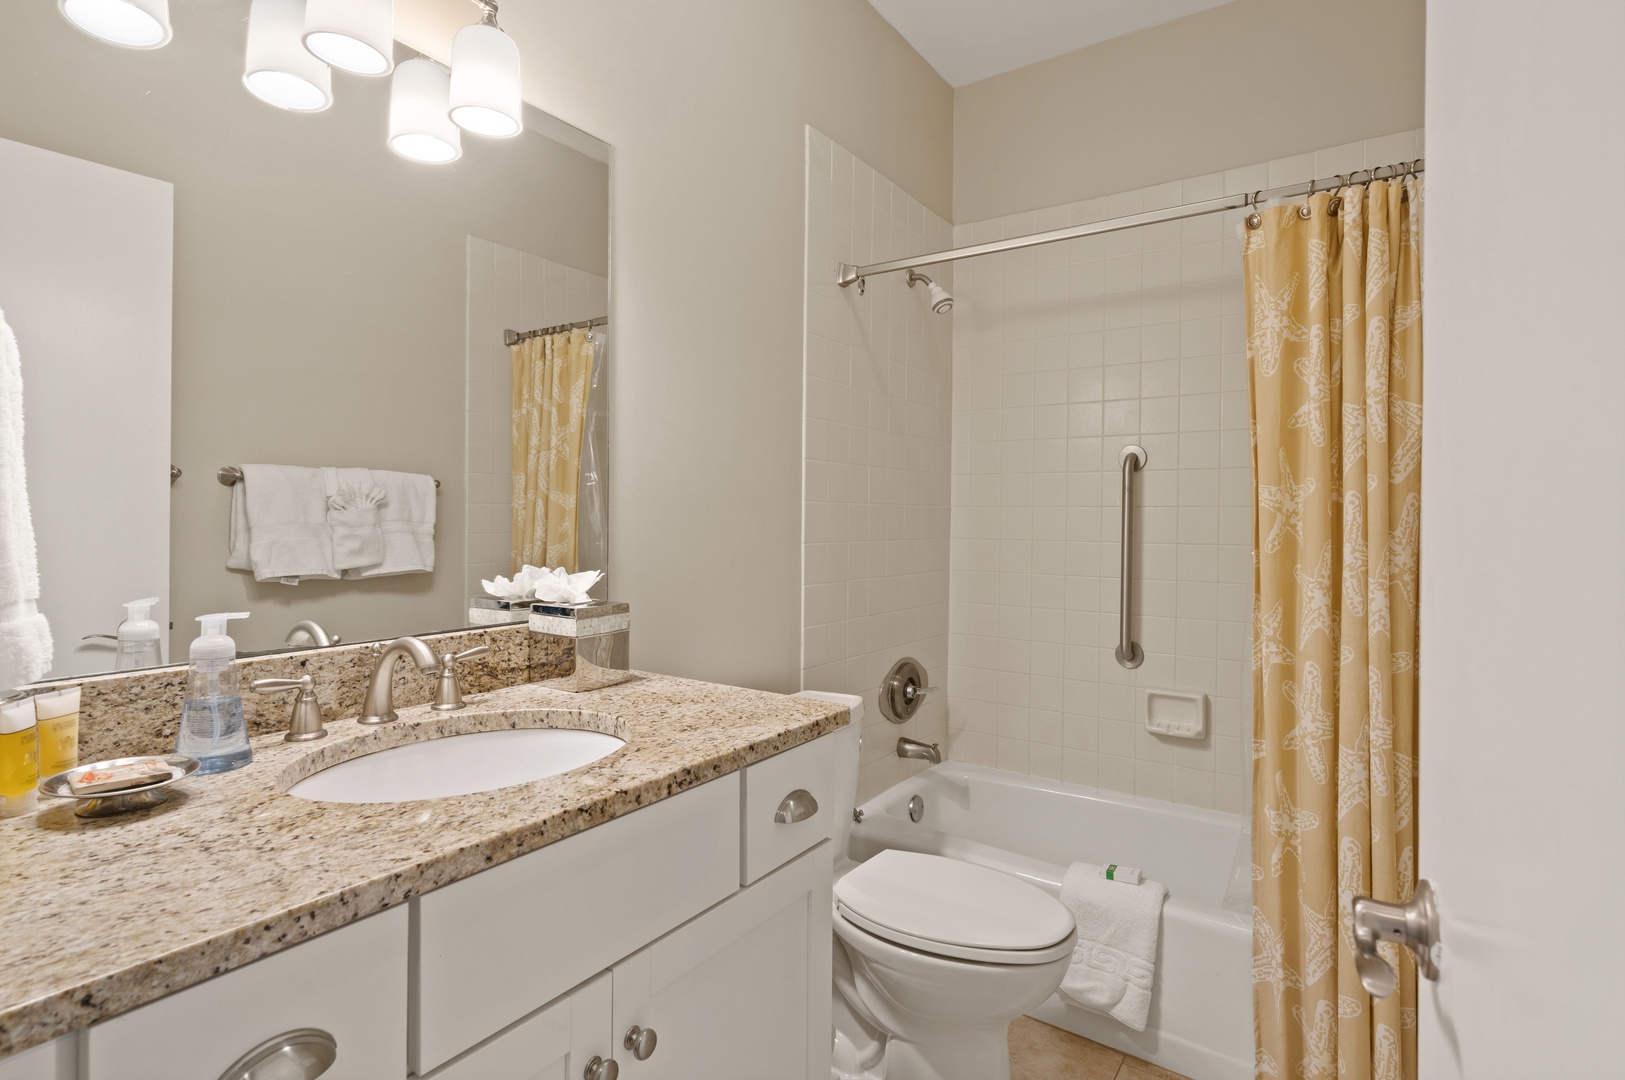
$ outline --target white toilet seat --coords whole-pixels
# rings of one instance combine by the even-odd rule
[[[936,956],[992,964],[1041,965],[1071,954],[1075,924],[1070,911],[1045,891],[998,870],[940,856],[892,849],[881,852],[841,877],[835,886],[836,913],[854,927],[887,941]]]

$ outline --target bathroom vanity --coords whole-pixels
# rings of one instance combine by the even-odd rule
[[[382,734],[399,743],[428,728],[447,735],[446,719],[418,706],[373,733],[341,721],[317,750],[261,736],[249,768],[186,786],[168,807],[124,819],[80,823],[66,807],[0,826],[21,870],[0,886],[0,951],[7,973],[0,1008],[0,1080],[214,1080],[261,1043],[311,1028],[333,1040],[332,1080],[418,1076],[461,1080],[828,1076],[831,853],[835,740],[818,738],[849,722],[842,706],[654,675],[583,697],[529,685],[479,695],[453,722],[468,732],[506,724],[604,728],[611,718],[627,745],[592,764],[555,777],[483,793],[407,803],[319,803],[284,794],[309,769],[303,758]]]

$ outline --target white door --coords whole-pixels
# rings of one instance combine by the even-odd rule
[[[56,642],[51,678],[111,670],[114,643],[84,636],[115,633],[126,601],[157,595],[161,599],[150,618],[168,626],[173,204],[172,184],[8,140],[0,140],[0,310],[18,338],[25,397],[25,456],[42,587],[41,604]]]
[[[1513,0],[1428,0],[1425,252],[1425,420],[1421,589],[1420,872],[1438,891],[1443,949],[1440,981],[1419,988],[1421,1080],[1557,1077],[1584,1079],[1625,1076],[1625,566],[1625,226],[1615,193],[1625,170],[1625,3],[1569,0],[1537,9]]]
[[[613,968],[615,1053],[622,1080],[784,1080],[794,1077],[828,1080],[830,1065],[830,855],[827,841]],[[632,1029],[653,1032],[652,1051],[640,1060],[624,1043]]]

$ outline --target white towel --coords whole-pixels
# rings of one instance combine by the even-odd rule
[[[335,569],[342,570],[378,565],[384,559],[384,545],[380,522],[380,507],[386,500],[386,492],[375,483],[371,470],[360,468],[322,468],[328,507],[327,518],[332,534]]]
[[[232,488],[231,551],[227,561],[228,568],[253,570],[256,580],[296,584],[303,578],[336,578],[341,575],[334,565],[332,533],[327,521],[327,495],[320,469],[289,466],[244,464],[243,479]]]
[[[39,679],[51,668],[54,646],[47,619],[36,607],[40,592],[36,545],[27,490],[24,451],[23,386],[20,355],[15,335],[0,312],[0,692]]]
[[[1100,865],[1079,862],[1067,869],[1060,899],[1072,911],[1079,931],[1070,967],[1059,988],[1063,996],[1080,1007],[1113,1017],[1136,1031],[1144,1031],[1148,1019],[1160,931],[1160,912],[1167,891],[1160,883],[1147,879],[1136,885],[1104,878]]]
[[[345,578],[365,578],[433,571],[435,564],[434,532],[436,517],[436,493],[432,476],[419,474],[372,470],[373,481],[386,492],[379,516],[383,545],[383,559],[374,565],[345,569]]]

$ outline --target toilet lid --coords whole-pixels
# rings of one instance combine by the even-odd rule
[[[982,950],[1006,953],[1050,949],[1069,940],[1076,926],[1069,910],[1047,892],[1002,871],[950,858],[888,848],[846,874],[834,885],[837,904],[858,925],[898,942],[939,952],[933,945],[947,946],[954,955],[964,955],[964,950]]]

